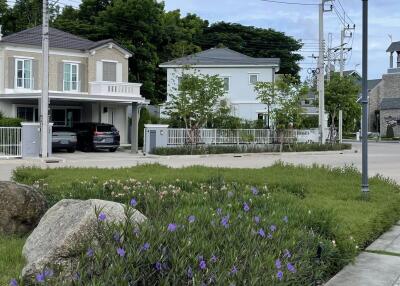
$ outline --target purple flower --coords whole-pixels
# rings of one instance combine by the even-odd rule
[[[210,260],[212,263],[216,263],[217,261],[217,257],[214,255],[212,255]]]
[[[254,219],[255,223],[258,224],[259,224],[260,220],[260,217],[259,216],[255,216]]]
[[[271,232],[275,232],[277,228],[275,225],[271,225],[269,229],[270,229]]]
[[[147,251],[150,247],[150,243],[146,242],[146,244],[145,242],[141,248],[142,251]]]
[[[275,262],[275,266],[277,269],[281,269],[282,265],[280,259],[277,259]]]
[[[99,221],[103,221],[102,222],[106,220],[106,214],[102,212],[101,212],[98,217]]]
[[[154,266],[157,271],[161,271],[162,269],[162,264],[158,261],[157,261]]]
[[[296,269],[293,264],[289,263],[287,263],[287,269],[292,273],[296,273]]]
[[[283,272],[282,271],[278,271],[277,276],[277,277],[280,282],[283,278]]]
[[[121,257],[124,257],[126,253],[124,249],[122,248],[117,248],[117,250],[116,250],[118,255]]]
[[[36,275],[36,281],[40,283],[45,282],[46,278],[51,277],[52,277],[54,273],[53,272],[51,269],[45,269],[44,271]]]
[[[282,257],[287,258],[291,258],[292,255],[291,254],[289,250],[287,248],[284,252],[284,256]]]
[[[130,204],[132,207],[136,207],[137,206],[137,202],[135,198],[133,198],[130,200]]]
[[[221,219],[221,225],[226,228],[229,228],[229,215],[225,216]]]
[[[203,260],[202,259],[199,263],[199,267],[201,270],[205,270],[207,267],[206,262]]]
[[[259,231],[257,232],[259,236],[261,236],[263,239],[266,235],[263,229],[259,229],[261,230],[257,230]]]
[[[45,277],[44,273],[38,273],[36,276],[36,281],[40,283],[44,282],[45,281]]]
[[[216,213],[219,215],[223,214],[222,213],[222,209],[221,208],[217,208]]]
[[[272,239],[273,237],[271,233],[268,233],[267,237],[268,239]]]
[[[193,277],[193,271],[191,267],[189,266],[186,272],[187,272],[187,277],[190,279],[194,278]]]
[[[194,223],[196,219],[197,218],[193,215],[192,215],[188,217],[188,222],[190,223]]]
[[[288,223],[288,216],[284,216],[283,221],[286,223]]]
[[[77,272],[75,273],[74,273],[72,277],[74,281],[80,280],[81,277],[79,273]]]
[[[255,187],[251,187],[251,192],[252,190],[253,195],[258,195],[258,189]]]
[[[113,239],[118,243],[122,242],[121,241],[121,235],[119,233],[115,233],[113,236]]]
[[[94,253],[94,250],[92,248],[88,248],[87,253],[86,253],[88,257],[93,257]]]
[[[175,232],[177,228],[177,225],[175,223],[171,223],[170,225],[169,223],[167,230],[170,232]]]
[[[230,273],[231,275],[235,275],[238,271],[237,267],[234,265],[231,270]]]
[[[246,203],[243,204],[243,209],[245,212],[249,212],[250,208],[248,204]]]
[[[229,191],[228,194],[228,198],[230,198],[234,196],[234,193],[231,191]]]
[[[202,255],[198,255],[197,258],[197,259],[200,263],[200,261],[205,259],[204,258]]]
[[[16,279],[11,279],[9,285],[10,286],[18,286],[18,283]]]

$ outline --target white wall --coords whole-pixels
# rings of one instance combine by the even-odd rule
[[[5,60],[4,55],[4,50],[0,48],[0,93],[3,93],[4,91],[5,77],[4,64]]]
[[[198,68],[187,70],[186,68],[185,73],[194,73],[207,75],[218,75],[221,77],[229,77],[230,81],[229,91],[226,95],[235,110],[234,114],[237,116],[247,120],[256,120],[258,116],[256,111],[265,110],[267,106],[259,102],[256,97],[256,93],[254,90],[254,85],[250,84],[249,79],[250,74],[258,74],[258,81],[271,82],[273,79],[273,68],[267,68],[248,67],[240,68],[217,68],[210,67],[206,68]],[[183,71],[181,68],[167,68],[167,88],[168,94],[171,94],[177,91],[178,78],[182,75]],[[170,99],[169,95],[167,100]]]

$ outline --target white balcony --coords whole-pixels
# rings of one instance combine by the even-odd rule
[[[88,92],[92,95],[97,95],[104,96],[119,97],[136,98],[141,97],[140,92],[140,88],[142,84],[136,83],[109,82],[90,82],[89,85],[90,87]]]

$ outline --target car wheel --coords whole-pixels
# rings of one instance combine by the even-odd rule
[[[93,146],[92,146],[89,144],[85,144],[82,149],[83,149],[84,152],[90,152],[94,150]]]
[[[66,150],[68,151],[66,152],[70,153],[74,153],[76,151],[75,148],[70,148]]]
[[[117,152],[115,151],[119,148],[110,148],[109,151],[112,152]]]

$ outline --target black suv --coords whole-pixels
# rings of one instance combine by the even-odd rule
[[[120,137],[119,132],[112,124],[96,123],[79,123],[74,126],[74,129],[77,134],[77,149],[87,152],[102,149],[107,149],[111,152],[115,152],[120,145]]]

